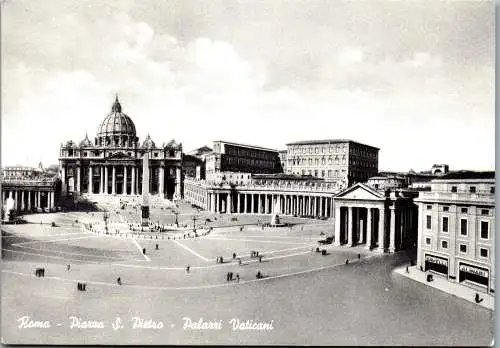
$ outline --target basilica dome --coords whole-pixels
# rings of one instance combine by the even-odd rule
[[[133,146],[133,144],[137,142],[138,138],[136,136],[136,128],[131,118],[122,112],[122,108],[117,95],[115,101],[112,107],[111,112],[107,115],[98,128],[97,137],[98,144],[102,146]]]

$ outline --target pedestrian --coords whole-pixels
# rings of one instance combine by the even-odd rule
[[[70,269],[70,264],[68,264],[67,267],[67,271],[71,270]]]
[[[159,250],[159,246],[160,245],[156,244],[156,250]]]
[[[362,258],[361,257],[360,253],[359,255],[358,253],[358,259]]]
[[[240,277],[238,273],[236,275],[237,282],[241,281],[240,280]]]
[[[118,285],[122,285],[121,278],[119,277],[118,276],[117,281]]]
[[[349,264],[349,260],[347,258],[345,262],[346,265]]]
[[[236,253],[233,252],[233,259],[236,259]]]
[[[229,272],[227,272],[226,277],[226,281],[229,281]]]
[[[409,273],[409,268],[410,267],[406,266],[406,273]]]
[[[242,263],[241,258],[238,258],[238,264],[241,266]]]
[[[187,265],[186,270],[188,274],[190,271],[190,265]]]
[[[262,261],[262,256],[259,256],[259,263],[263,262]]]

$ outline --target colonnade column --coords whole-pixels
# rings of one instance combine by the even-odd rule
[[[218,193],[215,193],[215,213],[218,213],[219,211],[219,197]]]
[[[385,207],[381,207],[383,208],[379,208],[379,236],[378,234],[379,240],[379,250],[383,252],[385,251]]]
[[[366,246],[365,248],[369,250],[371,249],[372,241],[372,212],[370,207],[368,207],[367,212],[367,237]]]
[[[324,216],[323,211],[323,198],[321,195],[319,198],[319,216],[323,217]]]
[[[240,195],[241,194],[237,193],[237,211],[235,211],[239,214],[241,212],[241,208]]]
[[[251,208],[250,206],[250,211],[253,215],[255,212],[254,195],[256,194],[252,193],[250,197],[250,202]]]
[[[226,210],[226,213],[229,214],[233,213],[232,212],[232,206],[231,197],[231,193],[229,193],[231,192],[227,193]]]
[[[353,244],[353,230],[354,226],[353,221],[353,209],[352,207],[348,207],[348,246],[352,246]]]
[[[131,195],[135,195],[136,193],[135,187],[136,177],[136,169],[134,165],[131,169]]]
[[[395,212],[395,208],[396,207],[392,206],[390,208],[390,225],[389,250],[387,251],[392,252],[396,251],[395,250],[395,229],[396,223]]]
[[[93,192],[93,174],[92,167],[90,164],[89,166],[88,173],[89,171],[88,178],[88,194],[92,194]]]
[[[64,163],[61,167],[61,180],[64,185],[66,182],[66,169]]]
[[[122,195],[126,195],[127,193],[127,166],[125,165],[123,166],[124,170],[123,183],[122,191]]]
[[[116,194],[116,166],[113,165],[112,168],[112,192],[111,192],[113,195]]]
[[[51,209],[53,209],[55,205],[55,192],[51,192],[50,195],[51,193],[50,198],[50,205]]]
[[[258,202],[258,214],[261,214],[262,212],[262,205],[261,196],[260,192],[257,196]]]
[[[24,211],[25,210],[24,197],[24,191],[21,191],[21,211]]]
[[[102,194],[104,193],[104,167],[102,166],[100,166],[100,182],[99,193]]]
[[[29,210],[30,212],[31,208],[31,191],[28,191],[28,197],[27,206],[27,210]]]
[[[215,213],[215,197],[214,193],[210,193],[210,211],[213,213]]]
[[[17,212],[18,208],[18,193],[16,189],[14,192],[14,208]]]
[[[80,193],[81,191],[81,185],[80,187],[81,179],[81,175],[80,170],[81,170],[80,166],[77,166],[77,176],[76,189],[77,193]]]
[[[336,246],[340,246],[340,237],[341,219],[340,215],[341,213],[340,206],[336,206],[338,207],[335,207],[334,226],[334,230],[335,236],[334,245]]]
[[[268,195],[266,194],[264,194],[264,214],[267,214],[268,212],[269,204],[268,199]]]
[[[247,194],[243,194],[243,209],[244,213],[248,213],[247,210]]]
[[[105,166],[104,169],[104,188],[103,192],[104,194],[108,194],[108,166]]]
[[[162,166],[160,166],[159,173],[159,193],[162,198],[164,198],[164,167]]]

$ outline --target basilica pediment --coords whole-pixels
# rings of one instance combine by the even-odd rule
[[[350,187],[336,195],[335,198],[349,199],[372,200],[378,200],[385,199],[384,195],[378,192],[363,184],[359,183],[351,187]]]

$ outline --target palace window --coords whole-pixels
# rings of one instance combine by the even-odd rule
[[[482,240],[483,239],[488,239],[489,231],[489,225],[488,221],[481,221],[480,230]]]
[[[442,241],[441,245],[443,249],[447,249],[448,247],[448,242],[446,241]]]
[[[464,214],[468,213],[468,209],[463,207],[461,209],[461,213],[466,213]]]
[[[432,227],[432,217],[431,215],[427,215],[426,218],[426,228],[430,230]]]
[[[457,186],[452,186],[451,188],[451,192],[454,193],[458,192],[457,191]]]
[[[460,234],[464,236],[467,236],[468,222],[468,220],[463,218],[460,221]]]
[[[476,193],[476,187],[474,186],[470,186],[470,193]]]
[[[426,245],[430,245],[431,243],[431,238],[426,238]]]
[[[489,215],[489,210],[487,209],[482,209],[481,211],[481,215]]]
[[[449,221],[448,217],[443,217],[442,220],[442,231],[444,232],[448,232],[448,219]]]
[[[480,248],[480,256],[486,258],[488,257],[488,249],[482,248]]]
[[[448,206],[444,206],[443,209],[444,212],[448,212],[449,211],[449,207]]]
[[[325,172],[323,169],[321,172],[321,177],[325,178],[323,177],[325,177]]]
[[[432,205],[427,205],[427,210],[432,210]]]
[[[325,158],[322,158],[322,165],[325,165],[326,163],[326,162]]]
[[[467,246],[464,244],[460,244],[459,247],[460,252],[465,253],[467,252]]]
[[[490,192],[491,194],[495,194],[495,187],[493,186],[491,187],[490,188]]]

